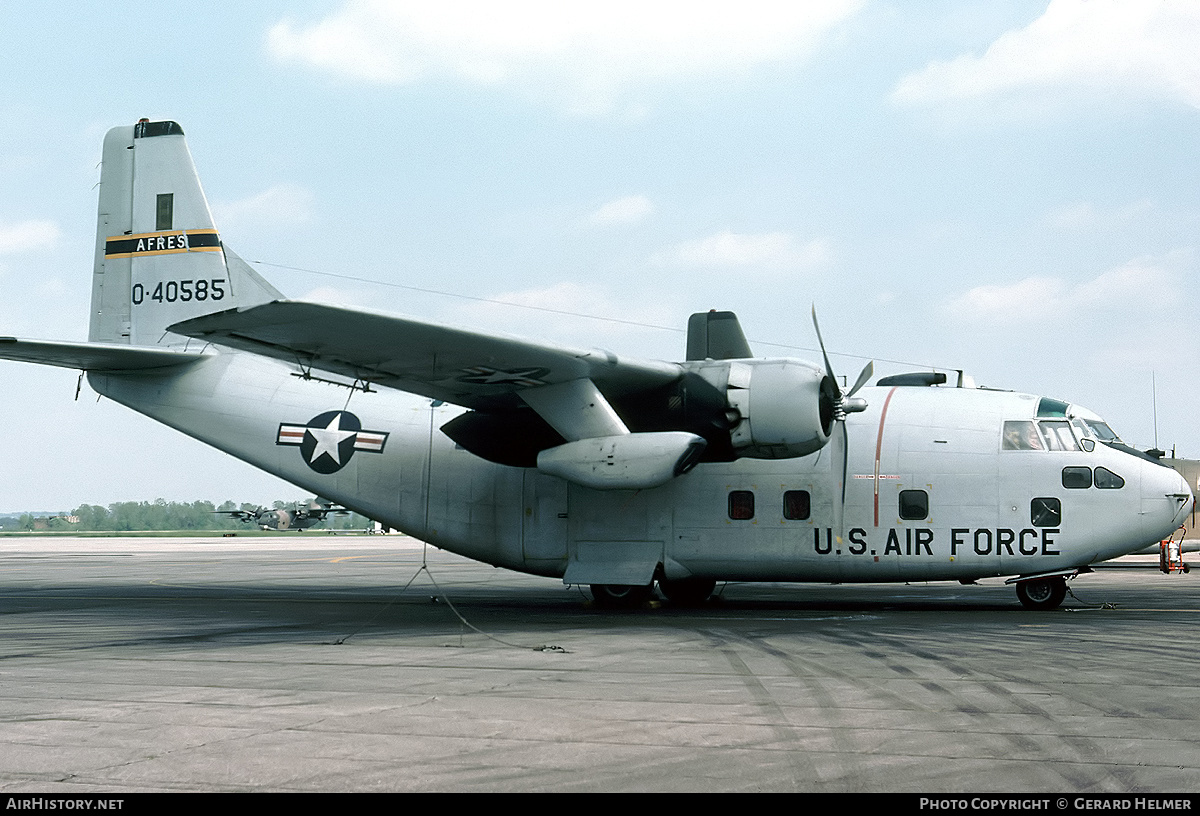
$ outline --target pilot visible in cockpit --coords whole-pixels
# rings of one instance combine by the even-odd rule
[[[1044,450],[1044,445],[1034,423],[1030,421],[1009,421],[1004,423],[1003,450]]]

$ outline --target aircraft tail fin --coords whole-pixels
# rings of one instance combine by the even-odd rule
[[[182,346],[190,339],[165,331],[173,323],[205,314],[282,299],[283,295],[221,243],[181,128],[176,122],[143,120],[136,125],[112,128],[104,139],[89,338],[93,342],[154,346]]]

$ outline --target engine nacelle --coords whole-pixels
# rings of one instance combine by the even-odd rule
[[[763,459],[780,459],[804,456],[820,450],[829,440],[834,420],[834,409],[838,392],[836,386],[823,370],[809,363],[792,359],[755,359],[730,362],[727,394],[728,404],[740,414],[741,419],[729,433],[736,456]]]

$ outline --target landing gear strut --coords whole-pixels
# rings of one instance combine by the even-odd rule
[[[1022,604],[1028,608],[1042,610],[1049,610],[1057,608],[1062,602],[1066,593],[1066,579],[1062,576],[1047,577],[1017,582],[1016,587],[1017,595]]]

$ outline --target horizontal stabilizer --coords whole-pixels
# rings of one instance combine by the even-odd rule
[[[122,344],[56,341],[25,340],[12,337],[0,337],[0,359],[4,359],[91,371],[129,371],[159,368],[191,362],[206,356],[204,352],[139,347]]]
[[[673,383],[683,374],[678,364],[625,359],[601,350],[583,350],[434,324],[394,315],[298,301],[277,301],[253,307],[224,311],[190,319],[170,326],[169,331],[259,354],[479,410],[503,410],[522,406],[518,392],[581,379],[590,379],[607,396],[626,394]]]

